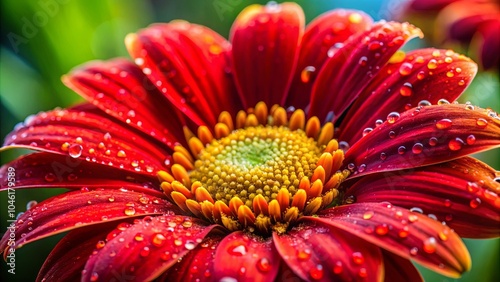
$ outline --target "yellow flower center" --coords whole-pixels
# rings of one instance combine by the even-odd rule
[[[161,187],[169,199],[187,213],[224,226],[230,230],[245,230],[268,236],[273,231],[283,234],[301,215],[312,215],[319,210],[332,204],[339,193],[337,188],[350,172],[340,170],[344,156],[343,151],[338,149],[338,143],[333,137],[333,124],[327,122],[323,127],[315,116],[306,121],[304,111],[295,110],[289,117],[285,109],[274,105],[269,112],[265,103],[260,102],[253,108],[238,113],[234,124],[230,115],[226,112],[221,113],[218,124],[214,128],[215,137],[207,127],[201,125],[196,136],[186,129],[185,134],[188,140],[189,150],[181,146],[177,146],[173,155],[174,163],[170,172],[162,171],[158,174],[162,182]]]

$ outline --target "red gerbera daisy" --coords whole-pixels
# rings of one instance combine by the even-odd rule
[[[422,35],[419,29],[407,23],[374,22],[360,11],[335,10],[322,15],[305,28],[302,9],[294,3],[273,4],[247,7],[239,16],[232,29],[230,43],[210,29],[181,21],[157,24],[127,37],[126,44],[136,64],[123,59],[88,63],[63,77],[63,81],[91,103],[33,115],[6,137],[5,148],[27,148],[40,151],[17,159],[1,168],[2,189],[7,189],[8,174],[16,171],[16,188],[65,187],[73,190],[41,202],[22,215],[0,242],[5,257],[14,248],[57,233],[70,231],[48,256],[37,280],[107,281],[114,279],[185,281],[345,280],[396,281],[422,279],[410,260],[454,278],[470,268],[470,257],[459,236],[478,238],[498,237],[500,231],[498,171],[466,155],[500,146],[500,120],[494,111],[452,103],[468,85],[477,71],[474,61],[448,50],[425,49],[404,53],[397,50],[409,39]]]

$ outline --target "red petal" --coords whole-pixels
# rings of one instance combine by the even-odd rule
[[[353,144],[360,139],[365,128],[376,128],[376,120],[384,120],[390,112],[402,112],[417,106],[420,101],[426,100],[433,104],[437,104],[440,98],[452,102],[460,95],[471,82],[477,71],[477,65],[468,58],[450,51],[431,49],[423,49],[408,53],[401,62],[386,65],[364,89],[360,96],[354,104],[341,124],[340,135],[338,139]]]
[[[322,120],[333,113],[333,120],[338,119],[348,107],[359,95],[364,88],[388,61],[395,52],[407,41],[416,36],[422,36],[421,31],[412,25],[405,23],[390,22],[388,23],[382,22],[373,25],[371,29],[356,36],[351,37],[342,48],[338,49],[334,54],[324,65],[320,71],[312,91],[310,112],[309,110],[309,116],[317,116]]]
[[[462,237],[482,238],[497,237],[500,233],[500,199],[498,195],[500,191],[500,183],[496,182],[497,173],[490,167],[472,158],[466,157],[449,162],[410,170],[405,170],[380,174],[369,175],[362,178],[346,191],[345,197],[355,197],[358,202],[376,202],[387,201],[395,205],[410,209],[414,208],[426,214],[432,214],[440,221],[444,222]]]
[[[327,59],[332,55],[330,50],[334,50],[336,44],[342,44],[352,35],[366,30],[372,23],[371,17],[361,11],[351,10],[343,10],[339,9],[327,12],[321,15],[308,24],[301,43],[299,58],[286,104],[291,106],[303,108],[308,105],[312,87],[316,78],[317,74]]]
[[[48,256],[37,277],[37,281],[76,281],[80,280],[82,270],[88,258],[99,241],[104,239],[108,233],[116,227],[117,223],[113,223],[101,224],[97,226],[90,226],[72,231],[59,242]]]
[[[471,265],[469,253],[460,238],[453,230],[437,221],[431,219],[426,216],[384,203],[360,203],[332,208],[319,213],[319,217],[303,217],[305,221],[315,221],[330,225],[348,232],[404,258],[413,260],[439,273],[456,278],[462,273],[470,269]]]
[[[82,281],[91,281],[97,279],[101,281],[108,281],[115,278],[116,274],[128,277],[136,281],[150,281],[163,273],[192,250],[213,230],[218,227],[216,225],[208,226],[200,220],[182,216],[168,215],[139,220],[126,229],[119,229],[115,237],[110,240],[88,259],[82,274]]]
[[[486,150],[500,146],[500,118],[490,110],[485,110],[466,105],[452,104],[448,105],[436,105],[416,108],[405,112],[400,115],[396,113],[390,116],[386,122],[378,127],[354,144],[346,153],[345,163],[356,168],[355,175],[362,175],[377,172],[413,168],[442,162],[458,158],[462,156]]]
[[[217,247],[222,239],[222,237],[216,236],[211,236],[206,238],[194,249],[188,253],[178,262],[160,276],[156,281],[174,282],[197,281],[208,281],[214,276],[214,266],[215,254]]]
[[[65,109],[41,113],[27,118],[22,126],[18,127],[6,137],[4,146],[26,148],[40,151],[57,153],[67,156],[69,162],[75,163],[75,159],[92,162],[137,173],[155,175],[156,171],[165,169],[165,160],[171,151],[165,146],[145,138],[130,128],[121,125],[111,119],[107,119],[106,115],[93,112],[82,111],[71,109]]]
[[[260,101],[264,101],[267,105],[282,104],[285,100],[296,65],[299,50],[298,46],[302,36],[305,21],[302,9],[296,3],[287,3],[281,4],[271,3],[265,6],[252,5],[244,9],[234,22],[231,32],[231,41],[233,45],[233,69],[237,85],[244,107],[252,107]]]
[[[137,34],[129,35],[125,41],[130,54],[148,77],[173,105],[179,109],[197,124],[215,125],[219,113],[223,110],[235,112],[239,109],[239,102],[235,98],[235,89],[231,77],[228,73],[230,65],[229,58],[230,44],[220,35],[206,27],[181,21],[176,21],[166,24],[155,24],[143,30]]]
[[[410,260],[397,256],[390,252],[383,250],[384,266],[385,267],[384,271],[385,275],[384,280],[388,282],[395,281],[418,282],[424,281],[423,278],[419,272],[411,262]]]
[[[129,191],[124,188],[120,190],[112,190],[74,191],[65,193],[48,199],[38,204],[24,213],[18,220],[15,225],[16,245],[19,248],[30,242],[80,227],[133,217],[157,214],[168,214],[177,209],[167,201],[161,198],[164,194],[149,189],[145,189],[140,192],[133,191],[134,186],[131,186]],[[7,232],[0,242],[0,251],[5,250],[9,238]]]
[[[484,69],[500,68],[500,55],[498,51],[500,48],[500,35],[497,33],[500,29],[500,20],[498,17],[497,19],[483,22],[479,28],[478,32],[474,37],[471,44],[471,49],[477,48],[480,55],[480,59]],[[500,16],[500,13],[496,15]]]
[[[175,111],[165,98],[147,78],[137,66],[130,62],[122,59],[117,59],[106,62],[98,61],[91,62],[77,68],[62,78],[65,84],[98,107],[115,118],[139,130],[163,143],[173,144],[177,141],[184,141],[182,125]]]
[[[22,188],[50,187],[61,188],[75,188],[80,189],[81,187],[102,188],[119,188],[128,185],[135,185],[152,188],[159,187],[158,177],[140,174],[84,161],[80,159],[75,159],[62,155],[47,153],[36,153],[23,156],[5,165],[0,168],[0,179],[2,179],[0,191],[9,188],[13,188],[17,189]],[[14,182],[9,181],[9,172],[17,176]]]
[[[357,281],[365,278],[369,281],[381,281],[383,274],[382,256],[379,248],[342,230],[330,226],[315,222],[308,221],[307,223],[291,230],[285,234],[281,235],[273,234],[273,238],[276,248],[285,262],[301,279],[309,281]]]
[[[215,255],[214,268],[214,280],[221,281],[224,277],[228,278],[232,278],[238,281],[273,281],[280,267],[280,258],[274,247],[271,238],[265,240],[260,237],[239,231],[230,234],[224,238],[218,247]]]

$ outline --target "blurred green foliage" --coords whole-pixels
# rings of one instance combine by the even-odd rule
[[[64,107],[83,101],[80,97],[62,85],[59,78],[72,68],[89,60],[104,59],[120,56],[128,57],[123,42],[125,35],[155,22],[167,22],[174,19],[182,19],[208,26],[227,37],[232,23],[238,13],[247,5],[253,3],[264,4],[268,1],[220,0],[162,1],[158,0],[143,1],[123,0],[89,0],[85,1],[69,0],[2,0],[1,7],[0,88],[0,116],[1,120],[0,135],[3,139],[14,126],[28,115],[58,107]],[[473,270],[458,280],[450,279],[422,269],[427,281],[492,281],[500,276],[498,268],[500,240],[465,240],[473,257]],[[321,0],[315,1],[302,0],[297,2],[303,7],[308,21],[327,10],[335,8],[349,8],[363,10],[377,20],[384,18],[392,18],[402,10],[402,2],[390,0],[336,1]],[[16,276],[9,275],[5,263],[0,263],[1,281],[33,281],[45,258],[62,235],[36,242],[16,252]],[[469,100],[479,106],[500,109],[498,74],[481,74],[460,101]],[[58,189],[16,191],[16,204],[19,213],[24,211],[27,202],[34,200],[40,201],[62,192]],[[499,150],[477,156],[496,168],[500,169]],[[6,221],[6,193],[0,193],[2,234]],[[25,152],[18,150],[11,150],[0,154],[2,164]]]

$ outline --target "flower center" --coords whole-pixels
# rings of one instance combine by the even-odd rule
[[[333,124],[327,123],[322,126],[316,116],[306,120],[303,110],[296,110],[289,116],[283,107],[273,106],[269,112],[265,103],[260,102],[253,108],[238,113],[235,120],[235,127],[231,116],[226,112],[220,113],[219,120],[213,131],[215,135],[205,126],[199,127],[197,136],[186,129],[189,150],[181,146],[177,146],[173,155],[174,163],[170,172],[161,171],[158,175],[162,182],[161,187],[169,199],[183,210],[193,215],[224,226],[230,230],[246,230],[268,235],[273,231],[283,233],[303,215],[312,215],[319,210],[332,204],[339,193],[337,187],[347,176],[349,171],[339,171],[344,157],[343,151],[338,149],[338,143],[333,137]]]

